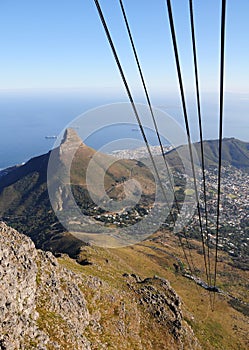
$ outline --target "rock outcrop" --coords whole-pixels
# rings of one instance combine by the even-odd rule
[[[90,349],[89,343],[83,335],[85,327],[89,324],[89,314],[84,296],[79,287],[79,278],[72,272],[60,266],[52,253],[36,250],[34,244],[29,238],[4,224],[0,222],[0,309],[1,313],[0,330],[0,350],[25,349]]]
[[[174,350],[191,349],[195,350],[201,349],[191,329],[183,319],[181,307],[181,300],[166,280],[159,277],[142,279],[138,276],[126,274],[118,276],[122,285],[114,283],[115,277],[108,276],[107,280],[84,272],[84,267],[64,254],[58,260],[49,252],[37,250],[30,238],[9,227],[4,223],[0,221],[0,310],[1,314],[0,325],[0,350],[25,350],[30,349],[49,350],[53,349],[74,350],[116,349],[121,350],[157,350],[161,349]],[[109,260],[104,263],[110,265]],[[65,269],[62,265],[70,267]],[[96,265],[97,273],[100,271]]]
[[[168,332],[172,335],[176,342],[176,349],[201,349],[200,345],[194,335],[192,330],[183,320],[183,315],[181,307],[181,301],[175,290],[171,287],[169,282],[165,279],[155,275],[153,278],[147,278],[143,280],[138,276],[134,274],[130,275],[128,274],[124,274],[130,289],[134,291],[138,299],[139,304],[143,305],[148,313],[161,325],[166,326]]]

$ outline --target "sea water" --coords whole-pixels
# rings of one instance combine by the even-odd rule
[[[0,169],[25,162],[32,157],[48,152],[53,146],[55,140],[45,136],[56,136],[75,118],[91,109],[109,103],[124,102],[115,97],[107,97],[85,94],[80,91],[48,91],[44,92],[24,91],[0,91],[0,120],[1,124],[0,139]],[[246,141],[249,141],[249,99],[230,95],[225,99],[224,116],[224,137],[236,137]],[[85,140],[88,146],[97,149],[101,148],[104,144],[118,138],[128,137],[143,139],[134,117],[134,125],[115,125],[96,132]],[[218,138],[219,113],[216,96],[211,99],[206,99],[202,105],[203,125],[204,139]],[[160,97],[153,106],[165,111],[185,128],[179,97],[169,99]],[[192,140],[197,141],[199,137],[197,114],[193,103],[187,106],[190,123]],[[147,130],[147,136],[151,145],[158,145],[157,137],[154,131]],[[164,145],[168,140],[163,140]]]
[[[120,102],[117,98],[103,98],[94,96],[90,97],[79,93],[66,94],[65,92],[35,93],[28,92],[16,93],[0,92],[0,118],[1,122],[0,143],[0,170],[10,166],[23,163],[27,161],[32,157],[48,152],[53,146],[55,142],[55,137],[60,134],[63,129],[72,122],[75,118],[91,109],[100,107],[103,105]],[[114,139],[121,138],[136,138],[142,141],[142,136],[134,118],[134,124],[120,124],[93,132],[84,142],[89,146],[97,150]],[[150,144],[154,145],[158,144],[155,132],[147,130],[147,136]]]
[[[55,140],[51,138],[46,138],[46,136],[57,136],[65,126],[78,115],[95,105],[94,101],[89,99],[85,100],[83,96],[76,96],[59,93],[45,93],[37,94],[27,92],[23,93],[6,93],[0,93],[0,119],[1,123],[0,140],[0,169],[13,165],[25,162],[32,157],[38,155],[45,153],[51,149]]]

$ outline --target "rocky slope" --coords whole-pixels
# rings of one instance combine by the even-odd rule
[[[0,331],[0,349],[4,350],[27,349],[142,349],[200,349],[192,330],[183,320],[181,305],[181,300],[166,280],[158,277],[142,279],[136,275],[125,273],[122,277],[124,285],[117,286],[96,276],[80,274],[62,266],[51,253],[37,250],[30,239],[0,222],[0,308],[1,312]],[[70,262],[74,267],[77,262]],[[66,261],[72,260],[67,257]]]
[[[30,239],[5,225],[1,222],[0,227],[0,299],[1,316],[0,331],[0,349],[58,349],[62,348],[90,349],[89,343],[83,335],[85,327],[88,325],[90,318],[85,299],[83,294],[79,288],[79,279],[71,272],[59,266],[56,260],[50,252],[37,251],[33,243]],[[65,343],[66,347],[60,347]]]

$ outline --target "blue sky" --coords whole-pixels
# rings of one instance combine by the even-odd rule
[[[93,0],[45,0],[41,1],[27,0],[1,0],[0,5],[0,45],[1,49],[0,62],[0,89],[39,89],[80,87],[91,90],[96,88],[100,90],[107,88],[123,91],[122,84],[97,14]],[[151,93],[177,91],[177,83],[166,9],[166,2],[162,0],[149,1],[137,0],[123,0],[125,6],[138,52],[143,68],[145,77]],[[249,5],[248,0],[229,0],[227,7],[226,79],[226,91],[249,93],[248,65],[249,59],[249,48],[248,41],[249,23],[248,19]],[[202,91],[218,91],[219,40],[220,0],[195,0],[194,3],[201,86]],[[130,84],[134,90],[142,91],[117,0],[100,0]],[[186,91],[194,90],[188,7],[188,0],[172,0],[180,55]]]
[[[44,132],[55,135],[69,121],[90,108],[107,103],[128,101],[126,93],[104,32],[93,0],[0,0],[0,114],[2,129],[6,126],[6,130],[1,132],[2,154],[8,159],[13,157],[13,151],[6,152],[6,142],[10,142],[16,150],[17,139],[20,144],[27,143],[27,157],[32,155],[34,141],[30,132],[22,132],[22,138],[13,133],[14,122],[8,120],[18,120],[18,130],[23,130],[24,118],[30,126],[30,118],[36,119],[37,125],[43,124],[44,128],[37,128],[40,134],[35,136],[39,143],[44,143]],[[153,106],[162,108],[184,127],[173,51],[165,0],[123,0]],[[249,11],[249,0],[227,0],[227,12],[225,74],[224,136],[229,137],[233,136],[249,142],[249,43],[248,39],[249,27],[248,15]],[[204,138],[218,138],[219,109],[218,109],[220,22],[221,0],[193,0],[201,95]],[[199,136],[195,98],[192,50],[190,32],[188,0],[172,0],[172,4],[185,90],[188,96],[187,105],[190,120],[192,139],[197,142]],[[146,102],[134,59],[122,17],[118,0],[99,0],[102,7],[133,95],[136,102]],[[36,151],[42,153],[45,148]],[[56,122],[51,125],[52,118]],[[46,106],[46,111],[40,106]]]

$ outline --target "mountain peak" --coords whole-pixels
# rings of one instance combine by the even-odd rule
[[[78,147],[86,147],[77,133],[73,128],[67,128],[64,133],[64,135],[59,148],[59,152],[60,158],[63,162],[64,163],[70,161],[70,160],[78,149],[80,148]]]
[[[64,133],[63,138],[61,142],[61,145],[66,144],[75,144],[79,143],[81,144],[83,143],[77,132],[72,128],[67,128]]]

